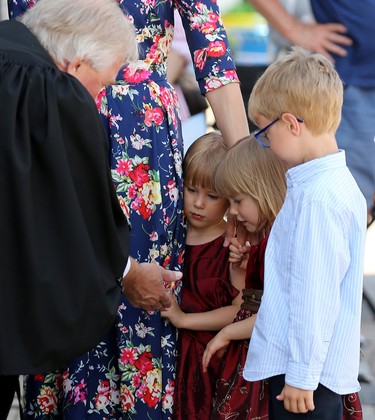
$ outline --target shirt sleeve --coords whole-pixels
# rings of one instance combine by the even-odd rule
[[[288,333],[288,341],[290,353],[286,374],[286,383],[292,386],[303,389],[316,389],[318,384],[340,309],[340,284],[349,266],[350,258],[350,251],[345,239],[340,221],[330,209],[318,202],[311,202],[303,208],[296,224],[296,239],[290,256],[291,272],[289,309],[290,313]]]
[[[194,1],[183,1],[179,0],[177,4],[182,20],[194,65],[196,77],[200,87],[202,94],[210,91],[232,82],[239,82],[226,31],[223,24],[217,2],[212,0],[206,0],[198,2]]]

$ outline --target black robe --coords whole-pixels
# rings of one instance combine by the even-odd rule
[[[128,257],[129,239],[128,225],[119,205],[112,185],[108,161],[108,142],[95,103],[87,91],[77,79],[59,70],[39,42],[23,24],[15,21],[2,21],[0,25],[0,375],[9,375],[49,371],[62,366],[71,359],[96,345],[113,324],[121,292],[116,280],[121,277]]]

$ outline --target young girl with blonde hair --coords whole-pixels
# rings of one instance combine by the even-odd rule
[[[211,415],[210,419],[245,418],[253,418],[264,419],[268,418],[268,403],[265,380],[251,383],[243,379],[242,372],[246,358],[249,340],[253,328],[263,289],[264,257],[268,236],[273,222],[283,203],[286,190],[285,172],[288,167],[271,152],[259,146],[252,136],[244,139],[231,148],[216,169],[213,184],[216,191],[230,200],[230,213],[237,218],[237,224],[243,226],[248,231],[248,241],[244,247],[236,239],[232,239],[231,252],[232,261],[246,255],[240,265],[246,265],[246,278],[243,293],[243,302],[233,324],[224,327],[207,345],[203,358],[203,369],[208,369],[213,356],[218,352],[226,351],[221,361],[221,365],[217,380]]]
[[[220,362],[218,358],[214,357],[207,374],[203,374],[202,359],[205,346],[221,328],[233,322],[241,301],[241,291],[244,286],[244,270],[233,270],[230,266],[228,248],[223,246],[226,227],[225,215],[228,208],[228,200],[217,193],[211,185],[216,166],[226,157],[227,149],[220,134],[210,133],[201,137],[192,144],[188,150],[184,162],[184,210],[187,222],[187,238],[181,302],[180,307],[176,302],[167,310],[162,312],[162,316],[169,319],[179,330],[177,369],[173,418],[182,420],[197,418],[208,419],[210,414],[213,392]]]

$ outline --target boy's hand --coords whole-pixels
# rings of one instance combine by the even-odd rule
[[[284,408],[288,411],[295,413],[306,413],[309,411],[313,411],[315,408],[313,400],[313,390],[304,390],[285,384],[282,392],[275,398],[280,401],[284,401]]]

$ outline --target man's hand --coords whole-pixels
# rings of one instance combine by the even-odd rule
[[[329,59],[333,61],[332,53],[342,57],[347,55],[347,47],[353,44],[353,42],[349,36],[347,36],[347,30],[344,25],[337,23],[327,23],[323,24],[313,23],[305,23],[297,20],[295,25],[290,32],[290,41],[294,44],[299,45],[311,51],[325,55]]]
[[[288,411],[295,413],[306,413],[315,409],[313,398],[313,390],[304,390],[285,384],[282,392],[275,398],[280,401],[284,401],[284,408]]]
[[[141,308],[149,311],[162,310],[171,306],[172,302],[172,295],[168,292],[164,286],[164,283],[174,282],[182,278],[182,273],[178,272],[169,271],[155,264],[143,263],[139,264],[132,258],[130,270],[123,279],[122,283],[124,292],[124,294],[133,306]]]

